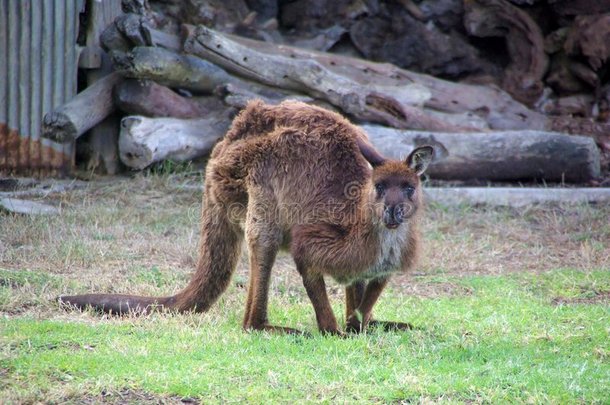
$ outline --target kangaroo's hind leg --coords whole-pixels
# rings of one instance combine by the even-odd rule
[[[366,285],[365,281],[357,281],[345,287],[346,314],[346,321],[350,319],[354,315],[356,310],[360,305],[363,298]]]
[[[381,326],[385,331],[400,330],[408,330],[413,329],[412,325],[408,323],[389,321],[378,321],[372,319],[372,309],[388,282],[388,278],[380,278],[371,280],[367,283],[360,303],[352,315],[347,318],[347,324],[346,329],[350,332],[360,332],[364,330],[369,326]]]
[[[322,274],[308,269],[304,266],[297,264],[297,269],[302,276],[304,285],[309,298],[314,308],[319,329],[323,334],[327,334],[343,336],[344,334],[339,328],[331,306],[329,301],[323,276]]]
[[[303,333],[291,328],[269,325],[267,311],[271,272],[281,242],[281,233],[277,227],[276,222],[265,216],[267,214],[248,211],[245,234],[249,252],[250,272],[250,279],[246,307],[243,324],[245,330],[261,330],[293,334]]]

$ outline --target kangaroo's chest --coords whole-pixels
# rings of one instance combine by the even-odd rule
[[[348,283],[359,280],[368,280],[388,276],[394,273],[399,272],[402,268],[402,264],[403,250],[406,249],[408,230],[406,223],[400,229],[394,230],[385,229],[379,232],[379,245],[373,263],[362,272],[353,275],[353,279],[349,280]]]

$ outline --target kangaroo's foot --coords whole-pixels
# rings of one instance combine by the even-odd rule
[[[368,321],[364,327],[363,326],[361,320],[355,315],[351,315],[348,319],[346,323],[346,328],[347,332],[352,333],[360,333],[364,331],[364,329],[371,328],[381,327],[385,331],[405,331],[414,329],[413,325],[409,323],[398,322],[390,321],[386,321],[372,320]]]
[[[310,334],[306,332],[296,329],[288,327],[278,326],[267,324],[263,324],[261,325],[251,326],[244,328],[248,331],[263,331],[275,334],[299,335],[306,336],[310,336]]]
[[[402,331],[413,330],[414,326],[409,323],[398,322],[392,321],[387,321],[371,320],[368,325],[368,327],[381,327],[385,331]]]
[[[335,336],[341,338],[345,338],[349,336],[344,332],[337,328],[332,328],[334,329],[320,329],[320,333],[325,336]]]

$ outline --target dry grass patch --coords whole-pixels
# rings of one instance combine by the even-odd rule
[[[484,207],[446,207],[434,206],[428,209],[423,228],[425,241],[421,272],[427,274],[436,273],[469,275],[476,274],[502,274],[521,271],[543,272],[560,267],[582,269],[610,269],[610,206],[567,206],[536,206],[520,209]]]
[[[114,183],[106,182],[48,197],[43,200],[61,207],[61,215],[53,217],[30,217],[0,213],[0,268],[55,277],[52,285],[39,286],[19,285],[21,299],[11,303],[4,303],[3,311],[19,314],[31,306],[42,305],[59,293],[94,291],[163,295],[174,293],[186,284],[196,261],[201,200],[201,179],[199,175],[146,176],[138,175],[133,178],[117,178]],[[407,294],[429,297],[469,294],[468,289],[444,280],[423,280],[422,276],[501,274],[524,271],[543,272],[557,267],[581,269],[610,269],[610,206],[540,206],[521,209],[482,207],[448,207],[432,205],[425,214],[422,229],[424,238],[422,260],[415,273],[394,278],[392,285]],[[277,259],[272,285],[273,291],[300,299],[306,296],[290,255],[282,252]],[[235,285],[246,287],[248,275],[247,257],[243,254],[235,278]],[[342,287],[330,281],[329,294],[341,298]]]

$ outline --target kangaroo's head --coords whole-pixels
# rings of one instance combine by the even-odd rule
[[[422,146],[415,148],[404,161],[389,160],[382,157],[367,141],[359,145],[361,152],[373,167],[372,180],[372,188],[370,195],[377,216],[382,224],[389,229],[395,229],[415,215],[421,203],[421,185],[419,177],[426,169],[432,159],[434,149],[430,146]]]

